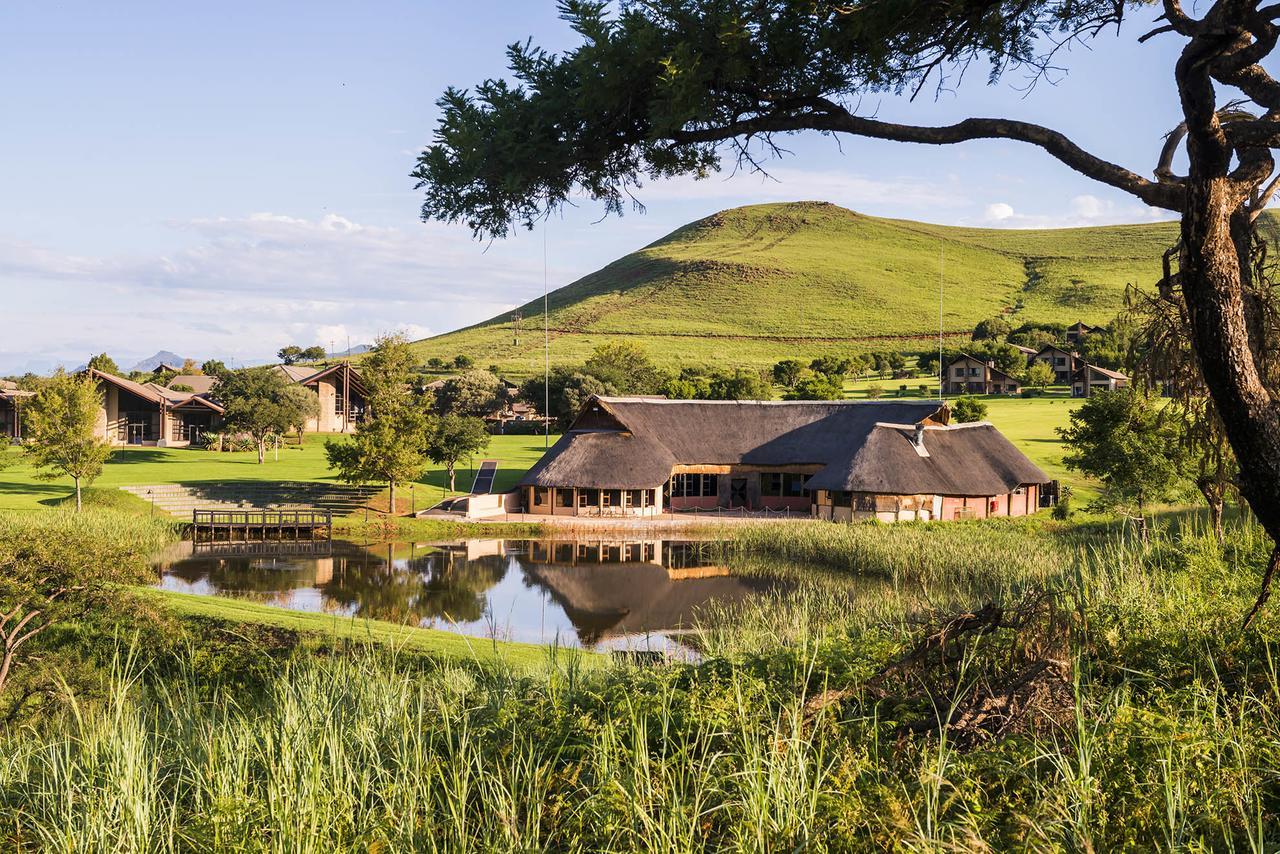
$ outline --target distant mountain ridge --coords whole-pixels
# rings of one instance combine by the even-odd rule
[[[936,345],[939,328],[939,288],[942,284],[943,331],[954,340],[967,335],[978,321],[1002,313],[1010,322],[1107,323],[1123,308],[1126,285],[1153,287],[1161,271],[1161,255],[1177,239],[1178,225],[1172,222],[1083,228],[1035,230],[965,228],[871,217],[820,201],[750,206],[723,211],[692,223],[550,294],[549,319],[552,364],[580,364],[596,344],[623,337],[644,347],[664,365],[763,366],[782,358],[882,349],[923,350]],[[420,357],[451,359],[459,353],[517,375],[541,371],[544,342],[541,297],[516,310],[476,325],[414,343]]]
[[[167,364],[175,366],[180,366],[184,364],[185,358],[177,355],[171,351],[161,350],[153,355],[134,364],[130,371],[150,372],[154,371],[160,364]]]

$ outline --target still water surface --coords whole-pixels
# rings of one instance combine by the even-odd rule
[[[361,617],[443,629],[479,637],[538,643],[552,642],[596,648],[671,649],[710,605],[727,606],[786,587],[778,578],[734,576],[719,558],[718,543],[687,541],[598,541],[471,540],[451,543],[358,543],[338,540],[321,543],[179,543],[157,559],[163,589],[195,594],[230,596],[289,609]]]

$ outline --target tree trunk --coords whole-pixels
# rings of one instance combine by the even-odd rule
[[[452,492],[456,491],[455,485],[456,487],[455,463],[450,461],[447,465],[448,478],[449,482],[449,491]]]
[[[396,515],[396,481],[392,479],[389,483],[389,515],[394,516]]]
[[[82,499],[81,482],[79,477],[74,477],[73,479],[75,487],[76,510],[77,514],[82,512]]]
[[[262,437],[257,440],[258,464],[264,464],[266,451],[266,441],[265,437]]]
[[[1206,384],[1219,413],[1228,441],[1240,461],[1239,488],[1261,525],[1276,543],[1280,543],[1280,411],[1263,383],[1251,345],[1244,291],[1251,278],[1251,248],[1252,230],[1248,214],[1225,178],[1213,177],[1196,180],[1193,155],[1193,176],[1187,186],[1187,207],[1182,220],[1183,256],[1181,260],[1182,287],[1194,335],[1194,349]],[[1246,622],[1250,621],[1265,600],[1275,561],[1271,563],[1257,604]]]
[[[0,695],[3,695],[4,689],[11,668],[14,652],[6,643],[6,649],[2,659],[0,659]]]

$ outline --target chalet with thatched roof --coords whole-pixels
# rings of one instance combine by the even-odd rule
[[[1038,509],[1039,487],[1050,479],[989,424],[948,426],[949,409],[930,401],[802,401],[768,402],[704,401],[592,397],[563,436],[517,485],[525,512],[548,515],[591,516],[642,516],[674,511],[732,509],[799,512],[828,519],[942,519],[1028,514]]]
[[[95,369],[89,369],[86,373],[97,382],[101,397],[98,424],[99,434],[111,444],[168,447],[182,447],[198,442],[203,434],[220,428],[224,409],[205,395],[170,389],[154,383],[139,383]]]
[[[9,381],[0,380],[0,440],[16,441],[22,439],[22,423],[21,408],[28,399],[34,396],[33,392],[20,390],[17,385]]]

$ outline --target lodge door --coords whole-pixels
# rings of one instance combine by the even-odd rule
[[[145,424],[135,422],[127,424],[127,442],[131,445],[143,445]]]
[[[730,483],[729,508],[748,506],[747,486],[748,482],[746,478],[732,478]]]

